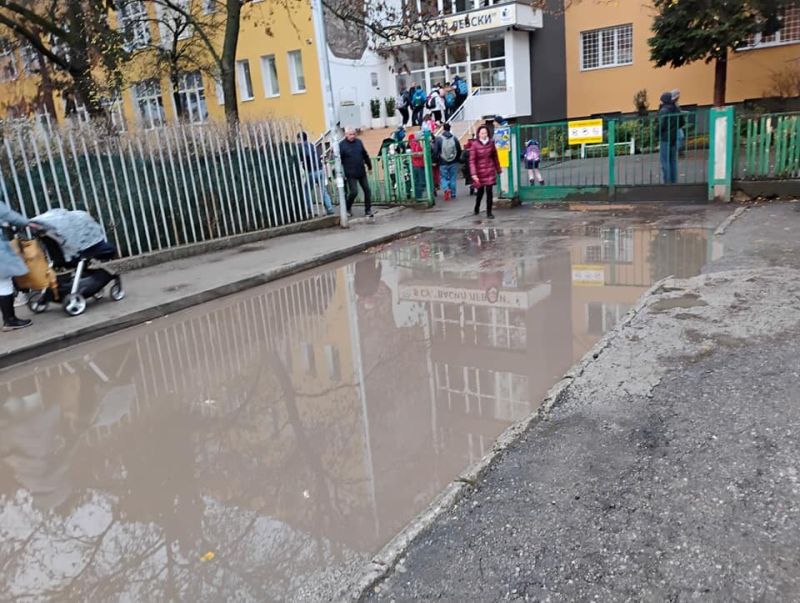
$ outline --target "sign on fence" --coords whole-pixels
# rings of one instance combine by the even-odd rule
[[[511,127],[497,127],[494,132],[494,140],[498,153],[498,157],[501,167],[508,168],[510,163],[511,139]]]
[[[603,118],[598,119],[571,121],[568,122],[568,143],[570,146],[575,145],[601,143],[603,142]]]

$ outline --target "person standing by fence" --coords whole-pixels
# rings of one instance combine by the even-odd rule
[[[678,173],[677,164],[677,152],[678,132],[683,126],[684,117],[679,114],[679,110],[673,99],[672,92],[664,92],[660,97],[661,104],[659,108],[659,151],[663,182],[667,184],[673,184],[677,182]]]
[[[414,189],[416,199],[421,199],[424,193],[427,189],[426,182],[424,150],[422,145],[413,133],[408,136],[409,146],[409,152],[412,154],[411,159],[413,173]]]
[[[367,171],[372,169],[371,160],[362,142],[356,138],[355,128],[349,127],[345,131],[345,138],[340,144],[340,154],[344,175],[347,181],[348,192],[346,203],[348,215],[352,214],[352,206],[358,194],[358,185],[362,189],[364,197],[365,213],[366,217],[372,217],[371,202],[371,193],[367,175]]]
[[[422,118],[427,98],[425,91],[421,86],[416,86],[412,84],[412,93],[410,93],[410,97],[412,110],[412,125],[419,126],[422,124]]]
[[[302,132],[298,134],[298,142],[300,146],[303,163],[307,173],[306,188],[309,213],[313,215],[313,201],[315,197],[315,188],[321,187],[323,201],[327,215],[332,215],[334,212],[331,198],[327,188],[327,181],[321,159],[314,145],[308,141],[307,132]]]
[[[489,128],[483,124],[478,130],[477,141],[471,145],[469,156],[470,171],[473,184],[477,190],[476,204],[474,210],[475,215],[479,215],[482,198],[486,196],[487,219],[495,219],[492,212],[493,198],[493,188],[501,171],[497,150],[489,134]]]
[[[441,188],[444,192],[444,200],[447,201],[456,197],[457,189],[456,184],[458,165],[462,150],[459,142],[455,136],[451,133],[451,127],[449,123],[443,124],[443,132],[441,136],[436,138],[436,147],[435,154],[439,161],[439,166],[441,182]]]
[[[397,109],[401,117],[401,128],[407,125],[409,118],[409,111],[410,103],[409,92],[403,85],[397,97],[396,102]]]

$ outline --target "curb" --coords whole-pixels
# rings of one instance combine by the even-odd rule
[[[20,347],[0,356],[0,370],[31,359],[131,327],[210,301],[255,287],[360,253],[374,246],[427,232],[432,228],[425,226],[417,226],[375,238],[341,249],[321,254],[312,258],[295,262],[221,286],[192,294],[182,298],[133,312],[124,316],[84,327],[65,335],[61,334],[36,343]]]
[[[656,294],[673,277],[669,276],[652,285],[620,322],[599,341],[570,369],[548,391],[539,408],[527,417],[511,425],[498,436],[488,453],[449,484],[437,497],[379,552],[375,555],[356,581],[346,588],[340,597],[344,600],[364,601],[371,590],[375,589],[392,571],[410,546],[437,520],[468,494],[471,488],[476,487],[479,480],[523,434],[545,417],[551,409],[563,400],[572,383],[585,372],[586,368],[601,354],[622,331],[648,304],[652,295]]]

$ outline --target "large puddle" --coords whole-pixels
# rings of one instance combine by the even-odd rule
[[[3,599],[102,601],[223,601],[314,600],[326,596],[337,582],[347,579],[467,466],[481,458],[501,431],[536,408],[550,386],[619,320],[653,282],[667,275],[691,276],[722,252],[705,229],[584,228],[539,243],[525,230],[440,231],[365,254],[352,261],[209,304],[0,373],[0,591]]]

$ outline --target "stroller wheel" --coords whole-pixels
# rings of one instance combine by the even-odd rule
[[[81,294],[70,294],[65,299],[63,303],[64,311],[70,316],[77,316],[83,313],[86,308],[86,300]]]
[[[111,298],[115,301],[120,301],[124,299],[126,294],[121,282],[118,280],[111,286],[110,291]]]
[[[41,291],[37,291],[31,293],[28,300],[28,306],[31,311],[37,314],[46,311],[49,302],[44,299],[44,295]]]

